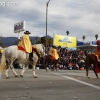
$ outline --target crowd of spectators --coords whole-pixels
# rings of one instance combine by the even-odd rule
[[[88,53],[91,51],[81,50],[69,50],[66,48],[61,48],[60,51],[60,56],[59,63],[57,65],[58,69],[65,69],[66,71],[66,69],[70,70],[74,70],[85,69],[86,63],[85,65],[86,55],[86,51]],[[41,67],[39,68],[44,68],[44,62],[43,64],[44,60],[42,57],[39,62],[38,61],[37,66]],[[53,67],[49,65],[48,67],[50,68]]]
[[[86,58],[85,51],[81,50],[68,50],[64,48],[62,50],[61,48],[60,55],[60,61],[59,65],[63,65],[61,66],[63,67],[60,66],[59,70],[60,69],[67,69],[71,70],[74,69],[72,70],[78,69],[76,70],[83,68],[84,67],[85,69],[85,60]]]

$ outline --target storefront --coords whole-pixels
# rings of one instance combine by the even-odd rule
[[[96,46],[97,48],[96,42],[92,41],[93,42],[84,42],[86,43],[81,42],[79,43],[78,41],[77,48],[77,49],[90,51],[91,52],[95,52],[96,50]]]

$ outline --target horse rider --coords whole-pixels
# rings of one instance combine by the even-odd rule
[[[98,40],[96,41],[97,47],[97,51],[96,52],[100,53],[100,40]]]
[[[98,40],[96,42],[97,46],[96,53],[98,54],[99,60],[100,58],[100,40]]]
[[[33,55],[32,46],[29,36],[30,32],[29,31],[25,31],[23,36],[21,38],[18,44],[18,46],[22,47],[25,51],[25,52],[29,54],[29,60],[32,61],[33,61]]]
[[[55,46],[53,44],[51,48],[50,47],[49,55],[53,56],[51,57],[57,60],[59,59],[59,55],[58,54]]]

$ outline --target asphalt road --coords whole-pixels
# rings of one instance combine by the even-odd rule
[[[89,74],[90,78],[88,79],[85,74],[86,74],[86,72],[81,70],[63,70],[53,71],[49,70],[47,73],[44,69],[36,69],[36,73],[38,76],[38,78],[33,78],[32,75],[32,71],[31,69],[27,69],[25,73],[24,72],[24,77],[22,78],[19,77],[15,78],[10,69],[9,72],[10,79],[5,79],[5,76],[2,75],[0,81],[0,100],[100,100],[100,79],[95,77],[95,75],[92,70],[91,72],[90,70]],[[16,69],[19,75],[21,70],[22,69]],[[100,78],[100,73],[99,76]]]

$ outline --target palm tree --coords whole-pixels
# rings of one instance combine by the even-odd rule
[[[82,35],[83,43],[86,37],[84,35],[83,37]]]
[[[66,31],[68,37],[69,34],[69,31]]]
[[[96,41],[98,38],[98,34],[95,35]]]

